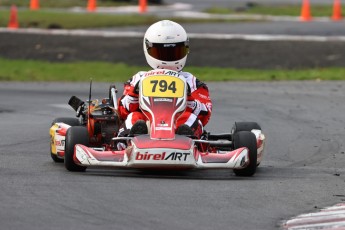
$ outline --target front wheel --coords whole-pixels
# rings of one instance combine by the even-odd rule
[[[52,126],[56,123],[60,123],[58,122],[64,123],[71,126],[79,126],[80,124],[79,120],[76,118],[65,117],[62,117],[54,119],[51,125]],[[50,151],[51,157],[55,163],[60,163],[64,162],[64,159],[58,158],[56,154],[52,153],[52,143],[50,146]]]
[[[255,174],[257,166],[257,146],[255,134],[254,134],[249,131],[240,131],[233,134],[233,145],[234,149],[238,149],[239,148],[244,147],[248,148],[249,152],[249,164],[246,168],[240,169],[234,169],[234,172],[236,176],[243,176],[247,177],[252,176]]]
[[[259,124],[255,122],[235,122],[235,123],[232,129],[232,133],[234,133],[242,131],[250,131],[254,129],[262,130],[261,129],[261,128]]]
[[[89,146],[89,136],[86,127],[79,126],[75,126],[68,129],[66,134],[65,147],[65,156],[64,161],[66,170],[72,171],[81,172],[86,170],[86,167],[84,166],[77,165],[74,161],[74,149],[76,144],[83,144],[81,145]]]

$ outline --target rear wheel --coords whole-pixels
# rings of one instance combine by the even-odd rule
[[[70,171],[77,171],[79,172],[87,170],[85,166],[81,166],[76,164],[73,159],[74,157],[74,149],[76,144],[81,144],[87,146],[89,146],[89,136],[86,127],[78,126],[80,127],[76,126],[68,129],[66,134],[65,147],[65,156],[64,160],[66,169]]]
[[[54,119],[51,125],[52,126],[56,123],[61,122],[71,126],[79,126],[80,124],[79,120],[77,118],[61,117],[59,118]],[[52,147],[50,144],[50,148],[51,158],[52,158],[54,162],[60,163],[64,162],[64,160],[60,158],[58,158],[56,154],[52,153]]]
[[[246,177],[252,176],[255,174],[257,166],[257,149],[256,138],[254,134],[249,131],[238,131],[240,132],[236,132],[233,136],[233,145],[234,149],[238,149],[239,148],[244,147],[248,148],[249,152],[249,164],[246,168],[242,169],[234,169],[234,173],[238,176],[248,176]]]

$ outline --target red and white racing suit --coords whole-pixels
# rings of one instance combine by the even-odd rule
[[[190,93],[188,96],[187,107],[184,113],[177,120],[176,128],[183,124],[185,124],[192,128],[196,136],[200,137],[203,131],[203,127],[207,124],[211,116],[212,108],[212,104],[206,84],[200,81],[190,73],[186,72],[179,72],[180,76],[184,77],[190,89]],[[118,102],[118,111],[121,118],[125,121],[122,129],[120,129],[119,134],[128,132],[136,121],[141,120],[147,121],[146,116],[141,111],[139,107],[138,93],[138,84],[141,78],[142,78],[149,74],[150,75],[156,71],[162,73],[162,71],[170,71],[168,70],[160,70],[153,70],[148,72],[144,71],[139,72],[136,74],[124,84],[124,91],[122,96]]]

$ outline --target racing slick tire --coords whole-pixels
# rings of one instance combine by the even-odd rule
[[[66,134],[65,145],[65,159],[64,157],[65,168],[70,171],[79,172],[85,171],[86,167],[85,166],[81,166],[76,164],[73,159],[74,157],[74,148],[76,144],[81,144],[87,146],[89,146],[89,137],[88,132],[86,127],[80,126],[75,126],[68,129]]]
[[[80,124],[79,120],[76,118],[65,117],[62,117],[54,119],[51,125],[52,126],[56,123],[61,122],[71,126],[79,126]],[[51,149],[51,145],[50,144],[50,149],[51,157],[55,163],[60,163],[64,162],[64,160],[60,158],[57,157],[56,154],[53,154]]]
[[[235,123],[232,129],[232,133],[234,133],[242,131],[250,131],[254,129],[262,130],[261,129],[261,128],[259,124],[255,122],[235,122]]]
[[[237,132],[244,131],[252,131],[254,129],[262,130],[260,125],[258,123],[254,122],[235,122],[234,127],[233,125],[232,132],[233,134]],[[259,163],[256,165],[258,166],[261,164]]]
[[[248,148],[249,152],[249,164],[246,168],[240,169],[235,169],[233,170],[236,176],[242,176],[247,177],[252,176],[255,174],[257,166],[257,146],[255,134],[254,134],[249,131],[238,131],[240,132],[236,132],[233,136],[233,145],[234,149],[238,149],[239,148],[244,147]]]

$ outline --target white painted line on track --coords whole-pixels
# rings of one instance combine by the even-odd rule
[[[272,15],[250,14],[211,14],[202,12],[188,11],[182,11],[178,12],[174,12],[174,16],[177,17],[204,19],[213,19],[234,20],[246,20],[267,21],[275,21],[292,22],[301,21],[301,17],[297,16],[276,16]],[[321,22],[329,22],[333,20],[329,17],[313,17],[312,21]]]
[[[130,32],[116,31],[110,31],[88,30],[84,30],[78,29],[74,30],[58,29],[46,29],[26,28],[12,29],[4,28],[0,28],[0,33],[15,33],[22,34],[20,33],[29,34],[33,34],[54,35],[59,35],[80,36],[87,36],[108,37],[142,37],[143,33],[138,32],[134,32],[128,31]]]
[[[311,36],[289,35],[273,35],[257,34],[253,35],[245,34],[197,34],[189,33],[189,36],[192,38],[216,39],[226,39],[230,40],[235,39],[247,40],[260,41],[309,41],[322,42],[339,41],[344,42],[345,40],[345,36]]]
[[[155,12],[164,12],[181,11],[190,10],[194,7],[190,4],[182,3],[174,3],[170,5],[159,6],[151,5],[147,7],[147,11],[148,13]],[[97,7],[95,11],[97,13],[106,13],[115,14],[119,13],[123,14],[127,13],[131,13],[131,14],[140,12],[139,11],[139,6],[135,5],[136,6],[127,6],[107,7]],[[87,12],[87,9],[84,7],[74,7],[70,8],[71,13],[72,12],[80,13]]]
[[[283,229],[286,230],[306,230],[304,229],[313,230],[325,229],[340,230],[345,230],[345,203],[341,203],[334,206],[325,208],[316,213],[312,213],[304,214],[298,216],[287,221],[283,225]]]
[[[68,105],[64,104],[50,104],[51,107],[59,108],[64,109],[70,109],[72,108]]]
[[[284,35],[278,35],[256,34],[252,35],[248,34],[227,34],[193,33],[189,33],[189,38],[206,39],[218,39],[231,40],[235,39],[257,41],[288,41],[321,42],[345,42],[345,36],[316,36]],[[79,29],[75,30],[57,29],[44,29],[26,28],[12,29],[4,28],[0,28],[0,33],[7,33],[30,34],[59,35],[74,36],[86,36],[109,37],[132,37],[141,38],[144,36],[144,32],[126,31],[119,31],[89,30],[83,30]]]

